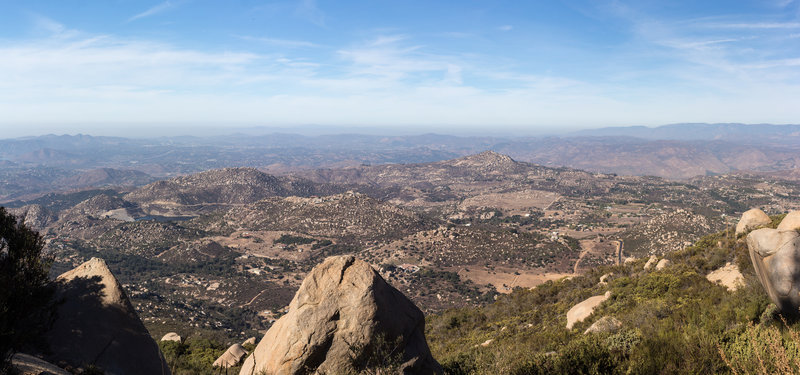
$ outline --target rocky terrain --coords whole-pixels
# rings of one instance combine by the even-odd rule
[[[711,176],[679,183],[654,177],[623,176],[540,166],[489,151],[450,160],[420,164],[365,165],[297,172],[293,175],[274,176],[252,168],[228,168],[168,179],[136,188],[92,189],[69,193],[54,193],[10,206],[46,237],[48,251],[56,255],[55,274],[65,271],[93,257],[102,256],[129,292],[132,302],[150,331],[160,334],[185,328],[241,340],[269,327],[282,314],[309,270],[328,256],[353,254],[373,264],[385,280],[405,294],[428,314],[451,308],[486,305],[499,295],[592,271],[595,267],[617,265],[628,259],[679,251],[706,234],[726,227],[745,207],[758,206],[773,214],[797,208],[795,197],[800,188],[795,182],[745,175]]]

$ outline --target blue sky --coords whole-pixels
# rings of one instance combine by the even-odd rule
[[[423,129],[517,129],[522,131],[693,122],[800,123],[800,0],[722,1],[384,1],[205,1],[195,0],[145,1],[1,1],[0,6],[0,126],[8,134],[43,129],[68,132],[95,127],[133,125],[295,126],[299,125],[411,127]]]

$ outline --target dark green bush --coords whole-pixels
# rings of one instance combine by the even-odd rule
[[[51,300],[53,288],[48,278],[52,258],[42,256],[43,240],[38,234],[0,206],[0,374],[4,371],[11,354],[15,351],[31,347],[46,349],[40,341],[43,332],[49,327],[54,310]]]

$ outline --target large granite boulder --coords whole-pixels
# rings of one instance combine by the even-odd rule
[[[760,282],[771,299],[784,314],[795,316],[800,315],[800,234],[795,230],[785,230],[762,228],[749,233],[746,240],[753,265]]]
[[[744,212],[740,220],[737,224],[735,233],[738,235],[746,232],[757,227],[767,225],[771,223],[771,219],[760,209],[755,208]]]
[[[428,374],[441,373],[441,367],[431,356],[424,334],[424,314],[400,292],[391,286],[367,263],[350,256],[329,257],[312,270],[305,279],[289,306],[288,312],[271,327],[242,366],[241,375],[265,373],[275,375],[321,373],[346,373],[359,369],[370,349],[381,344],[379,337],[392,348],[384,348],[400,354],[402,365],[401,372],[408,374]]]
[[[776,229],[783,231],[795,230],[800,229],[800,211],[790,211],[784,218],[780,223]]]
[[[93,258],[74,269],[66,272],[58,277],[56,297],[59,302],[56,319],[52,327],[45,335],[45,340],[49,344],[51,353],[45,357],[49,361],[63,367],[84,368],[88,365],[93,365],[103,371],[107,375],[144,375],[171,374],[168,366],[159,348],[139,318],[121,286],[102,259]]]

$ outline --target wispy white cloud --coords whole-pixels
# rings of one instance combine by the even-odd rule
[[[712,23],[705,25],[712,28],[742,29],[796,29],[800,28],[800,22],[753,22],[751,23]]]
[[[512,25],[501,25],[503,26],[499,26],[497,29],[501,31],[510,31],[514,28],[513,27]]]
[[[261,43],[271,45],[282,47],[293,48],[311,48],[320,47],[317,44],[307,41],[264,37],[260,37],[244,35],[235,35],[237,38],[248,41]]]
[[[733,43],[738,42],[743,40],[743,38],[728,38],[724,39],[702,40],[688,39],[690,40],[664,40],[659,43],[673,48],[680,49],[699,49],[712,48],[719,45],[729,43]]]
[[[31,16],[32,17],[35,29],[44,33],[50,37],[59,38],[71,38],[79,35],[79,31],[75,30],[69,29],[62,24],[52,19],[39,14],[32,13]]]
[[[148,9],[129,18],[127,21],[128,22],[136,21],[135,20],[152,16],[165,12],[176,7],[176,4],[169,0],[162,3],[155,5]]]
[[[728,30],[710,33],[702,26],[681,24],[631,13],[634,50],[623,50],[604,65],[614,66],[612,78],[578,77],[518,67],[519,62],[505,56],[485,56],[435,48],[415,35],[398,31],[372,34],[376,37],[309,51],[296,49],[322,47],[307,41],[238,36],[242,39],[286,48],[280,53],[254,53],[263,49],[246,47],[238,51],[188,48],[151,40],[122,38],[112,35],[93,35],[71,30],[50,19],[38,25],[48,37],[0,44],[0,111],[3,123],[58,122],[215,122],[222,123],[379,125],[434,124],[529,126],[584,126],[618,124],[653,124],[688,121],[791,122],[800,115],[793,101],[800,96],[800,74],[796,55],[772,55],[758,49],[772,34],[758,33],[758,37]],[[664,59],[646,69],[634,62],[639,59]],[[670,81],[666,84],[636,84],[650,80]]]

